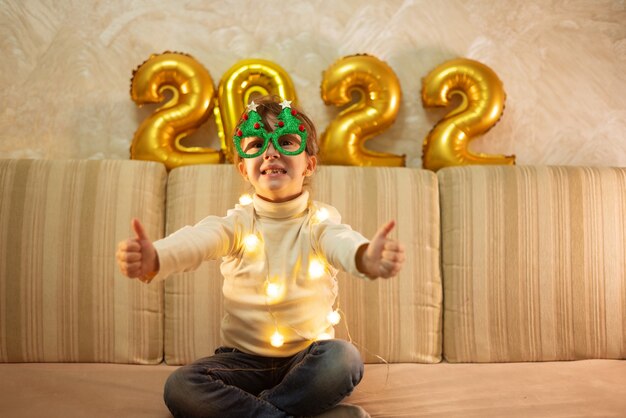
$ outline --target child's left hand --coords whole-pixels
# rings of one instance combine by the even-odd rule
[[[356,257],[357,269],[362,273],[373,278],[379,277],[388,278],[395,276],[401,269],[405,260],[405,250],[403,245],[395,240],[386,237],[395,226],[395,221],[392,220],[379,228],[369,244],[361,246],[357,252]]]

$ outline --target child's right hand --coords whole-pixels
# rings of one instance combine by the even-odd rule
[[[159,269],[158,255],[152,243],[146,234],[142,225],[138,219],[133,219],[131,225],[135,233],[135,237],[119,242],[116,257],[118,265],[122,273],[130,278],[138,278],[144,282],[149,282]]]

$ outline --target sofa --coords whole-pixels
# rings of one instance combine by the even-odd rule
[[[374,417],[625,417],[626,409],[626,168],[519,166],[473,166],[446,168],[436,173],[422,169],[322,166],[312,182],[313,198],[336,206],[348,224],[370,237],[382,222],[395,218],[397,226],[393,233],[407,248],[407,261],[399,276],[389,280],[365,281],[340,272],[338,305],[343,319],[336,327],[337,337],[353,341],[367,363],[363,381],[346,401],[362,406]],[[0,161],[0,417],[170,417],[161,397],[164,381],[175,368],[209,354],[220,344],[219,325],[222,309],[219,261],[206,261],[197,271],[178,274],[161,283],[146,284],[123,277],[115,264],[116,244],[131,235],[130,219],[139,217],[153,240],[211,214],[223,214],[248,190],[232,165],[200,165],[175,168],[168,173],[162,164],[143,161],[105,160],[4,160]]]

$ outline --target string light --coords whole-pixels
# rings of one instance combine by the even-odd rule
[[[328,333],[322,333],[318,335],[317,340],[319,341],[324,340],[328,340],[332,338],[332,336]]]
[[[317,258],[312,258],[309,263],[308,270],[310,279],[318,279],[324,276],[326,272],[326,266],[324,262]],[[268,278],[265,287],[265,292],[268,298],[268,309],[269,307],[270,299],[276,299],[280,297],[284,290],[282,285]],[[243,238],[244,247],[247,252],[254,252],[258,250],[261,244],[261,239],[256,234],[252,233]],[[277,328],[270,338],[270,345],[276,348],[282,347],[285,341],[284,337]],[[338,311],[330,311],[327,316],[328,322],[333,325],[337,325],[340,321],[341,317]],[[321,208],[315,212],[315,219],[320,222],[329,218],[329,211],[325,208]],[[239,202],[242,205],[248,205],[253,202],[253,198],[249,194],[245,194],[240,197]],[[327,333],[322,333],[317,336],[316,340],[328,340],[333,338],[331,334]]]
[[[254,234],[250,234],[244,238],[244,244],[247,251],[252,252],[256,251],[258,247],[260,242],[259,238],[255,235]]]
[[[315,217],[318,220],[316,221],[322,222],[328,219],[329,217],[329,213],[327,209],[325,208],[321,208],[316,212]]]
[[[266,293],[268,297],[272,298],[276,298],[280,295],[281,291],[281,287],[279,284],[275,283],[267,283],[266,289]]]
[[[324,274],[325,270],[325,267],[323,263],[319,260],[314,258],[310,261],[308,270],[309,276],[313,279],[317,279],[321,278]]]
[[[277,348],[281,347],[284,343],[284,338],[282,334],[276,329],[275,333],[271,336],[270,342],[272,346]]]
[[[340,321],[341,320],[341,316],[337,310],[333,311],[331,311],[327,316],[327,320],[333,325],[337,325]]]
[[[245,206],[251,204],[253,201],[253,199],[251,195],[247,194],[244,194],[240,196],[239,201],[240,204]]]

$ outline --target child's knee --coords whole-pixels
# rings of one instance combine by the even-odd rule
[[[165,404],[175,417],[184,416],[193,416],[189,413],[190,401],[190,396],[188,388],[189,383],[189,373],[185,366],[183,366],[170,374],[165,383],[163,396]]]
[[[346,363],[350,365],[350,369],[352,377],[353,383],[356,386],[361,380],[363,376],[364,370],[364,364],[360,353],[356,347],[352,344],[345,341],[341,341],[344,351],[344,355],[346,359]]]
[[[362,380],[364,368],[363,361],[359,352],[354,345],[346,341],[340,340],[328,340],[320,342],[320,345],[324,345],[329,355],[328,365],[332,373],[340,376],[350,375],[353,386],[355,386]]]
[[[171,373],[168,377],[165,383],[164,388],[164,398],[165,402],[169,407],[169,404],[173,402],[175,403],[181,391],[181,385],[183,385],[184,380],[181,375],[180,368]]]

